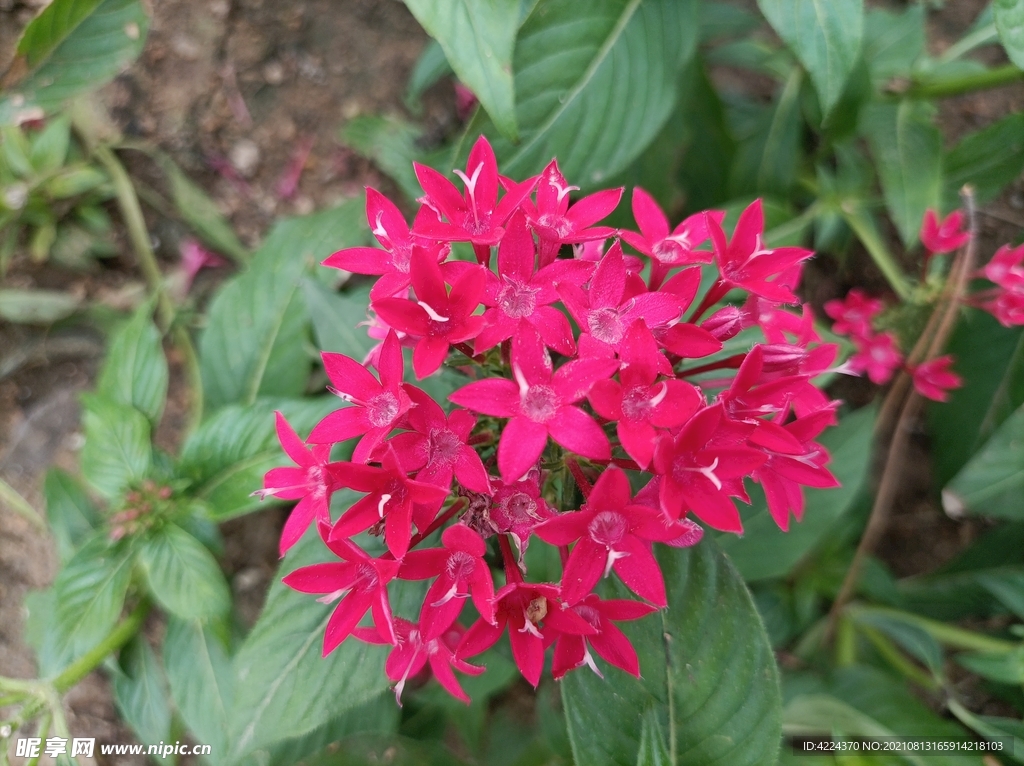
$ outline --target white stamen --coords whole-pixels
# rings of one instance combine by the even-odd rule
[[[382,221],[383,211],[377,213],[375,221],[375,226],[372,231],[372,234],[379,238],[387,239],[390,244],[390,239],[386,230],[383,226]]]
[[[513,374],[519,388],[521,398],[526,396],[530,387],[517,363],[513,360],[512,365]]]
[[[346,402],[356,404],[361,406],[365,406],[365,403],[346,393],[332,386],[327,386],[327,390],[334,395]]]
[[[525,609],[523,611],[525,622],[524,627],[518,630],[521,633],[528,633],[538,638],[543,638],[543,636],[529,618]]]
[[[603,679],[604,677],[600,670],[598,669],[585,641],[584,644],[584,656],[583,660],[578,667],[586,665],[599,677]]]
[[[649,399],[648,403],[651,408],[656,407],[664,400],[668,392],[667,385],[663,380],[660,384],[660,391],[655,395]]]
[[[317,603],[330,604],[337,600],[343,595],[345,594],[348,589],[340,589],[316,599]]]
[[[714,469],[719,465],[719,458],[716,457],[710,466],[698,468],[697,470],[712,482],[717,490],[722,490],[722,483],[714,473]]]
[[[670,241],[675,243],[684,249],[690,249],[690,241],[688,232],[676,235],[671,235],[664,238],[664,241]]]
[[[603,577],[607,578],[609,576],[616,561],[629,556],[628,552],[615,551],[614,549],[609,549],[607,555],[606,564]]]
[[[450,318],[438,314],[433,308],[423,301],[417,301],[418,305],[424,309],[424,310],[433,321],[442,322],[448,322]]]
[[[474,218],[474,222],[479,223],[479,217],[475,197],[475,186],[483,167],[483,161],[474,170],[471,177],[467,178],[463,172],[457,169],[452,171],[462,179],[466,187],[466,192],[469,197]]]
[[[454,598],[468,598],[470,594],[460,594],[457,592],[458,588],[458,583],[454,583],[451,587],[441,599],[431,604],[432,607],[437,607],[441,606]]]
[[[384,510],[387,503],[391,500],[392,496],[391,494],[383,493],[380,498],[378,503],[378,507],[379,517],[383,518],[384,514]]]
[[[580,187],[571,185],[563,186],[551,178],[548,183],[557,190],[557,202],[561,203],[565,196],[573,190],[580,190]]]

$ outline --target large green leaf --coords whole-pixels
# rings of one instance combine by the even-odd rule
[[[170,616],[162,649],[163,661],[174,704],[188,728],[198,741],[211,745],[213,759],[217,761],[226,757],[228,747],[227,732],[228,718],[233,702],[233,677],[230,657],[224,642],[216,630],[207,623],[183,620]]]
[[[51,532],[56,540],[61,559],[65,561],[71,558],[77,548],[91,533],[99,522],[99,512],[84,489],[75,478],[58,468],[50,468],[46,473],[43,489],[46,506],[46,516]]]
[[[875,160],[887,208],[904,243],[909,246],[916,242],[924,213],[929,208],[938,208],[941,202],[942,184],[942,137],[934,122],[935,107],[928,102],[905,99],[896,104],[879,102],[871,105],[865,110],[862,125]]]
[[[141,635],[137,635],[121,650],[117,671],[112,675],[114,700],[121,715],[129,724],[143,742],[154,743],[169,740],[171,732],[171,711],[168,704],[167,683],[160,664],[146,640]]]
[[[720,97],[714,88],[699,56],[684,71],[684,85],[687,98],[683,116],[689,125],[691,140],[682,159],[679,176],[687,195],[687,206],[689,210],[707,209],[728,199],[728,176],[736,150],[736,143],[726,122],[725,110]]]
[[[152,305],[148,301],[138,309],[129,321],[113,334],[107,355],[100,373],[96,389],[97,393],[114,402],[133,407],[147,416],[151,424],[155,426],[164,407],[168,384],[168,365],[162,349],[160,333],[151,319]]]
[[[149,26],[149,18],[140,0],[55,0],[27,26],[19,43],[15,67],[24,67],[25,73],[0,99],[0,124],[20,122],[42,110],[49,113],[72,97],[87,90],[98,87],[114,77],[141,52]]]
[[[669,595],[668,608],[639,621],[621,624],[639,655],[642,678],[636,679],[612,667],[604,667],[604,680],[584,668],[568,675],[562,683],[563,700],[575,762],[590,766],[635,764],[647,729],[645,752],[651,750],[652,737],[667,743],[669,762],[679,766],[775,764],[779,744],[781,704],[777,669],[763,624],[738,573],[711,541],[705,541],[691,550],[663,549],[657,551]]]
[[[294,592],[277,579],[271,586],[264,611],[234,658],[236,702],[232,710],[230,724],[231,760],[280,740],[299,736],[382,693],[389,686],[383,668],[388,649],[353,639],[346,641],[326,658],[321,656],[324,630],[336,604],[322,605],[311,595]],[[332,555],[315,534],[308,534],[288,552],[282,566],[282,573],[307,565],[331,559]],[[416,598],[402,598],[397,592],[403,589],[422,598],[422,589],[408,588],[409,583],[398,583],[392,594],[392,607],[396,614],[408,614]]]
[[[406,5],[424,28],[441,46],[447,59],[458,78],[472,90],[499,130],[510,140],[517,140],[512,70],[512,57],[520,11],[520,0],[454,0],[440,4],[429,0],[405,0]]]
[[[259,399],[251,407],[232,405],[224,407],[203,423],[189,438],[183,447],[178,465],[178,474],[194,482],[193,493],[207,504],[213,517],[222,520],[257,509],[261,502],[251,494],[261,486],[263,476],[270,468],[292,464],[281,448],[276,435],[274,411],[279,409],[300,435],[305,437],[317,422],[340,405],[337,399],[325,396],[298,400]]]
[[[758,5],[773,28],[796,55],[808,72],[821,100],[823,114],[827,114],[839,99],[848,78],[853,70],[860,52],[864,28],[863,0],[758,0]]]
[[[359,287],[340,294],[311,279],[303,281],[304,296],[312,318],[317,347],[321,351],[341,353],[361,361],[377,342],[368,336],[366,328],[359,325],[367,321],[367,310],[369,302],[369,287]]]
[[[567,179],[587,189],[600,185],[640,155],[672,113],[676,98],[678,74],[695,49],[698,25],[694,0],[594,0],[583,5],[573,0],[547,0],[537,5],[520,29],[513,60],[516,114],[521,140],[515,145],[497,135],[492,140],[503,173],[518,178],[539,172],[554,156]],[[495,133],[479,120],[472,121],[461,149],[466,153],[476,132]]]
[[[946,350],[955,356],[957,368],[964,373],[964,387],[953,391],[947,404],[929,404],[929,424],[933,442],[932,457],[937,487],[945,486],[1015,410],[1024,403],[1024,331],[1020,328],[1004,328],[987,312],[969,309],[959,321]]]
[[[198,540],[175,524],[167,523],[140,542],[138,557],[153,594],[163,607],[182,619],[203,619],[223,615],[231,607],[230,594],[226,580],[215,558]]]
[[[56,630],[69,658],[80,656],[104,639],[118,620],[131,577],[132,557],[123,545],[111,545],[102,532],[86,542],[57,576],[53,588],[56,611]]]
[[[994,0],[993,5],[996,25],[1000,39],[1011,61],[1018,67],[1024,69],[1024,0]]]
[[[844,418],[838,427],[827,430],[820,441],[833,456],[829,466],[841,484],[840,489],[805,489],[805,510],[802,522],[792,521],[788,532],[782,532],[771,517],[762,492],[752,493],[752,506],[743,513],[744,534],[740,536],[729,534],[718,535],[718,542],[747,582],[786,576],[816,546],[824,539],[837,520],[853,506],[864,480],[870,462],[875,413],[874,408],[868,407],[855,412]]]
[[[338,207],[308,216],[286,220],[276,225],[245,271],[227,282],[211,302],[207,327],[200,339],[199,356],[207,405],[214,408],[235,402],[251,405],[258,396],[296,396],[303,393],[311,362],[304,346],[308,331],[308,313],[299,291],[301,277],[335,250],[362,242],[365,236],[364,202],[359,198],[347,201]]]
[[[948,509],[953,503],[957,510],[963,509],[987,515],[1019,520],[1024,519],[1024,407],[1021,407],[1002,424],[985,444],[943,490],[943,499]]]
[[[361,115],[346,123],[339,135],[341,142],[376,164],[382,171],[395,180],[401,190],[410,201],[417,199],[422,193],[412,163],[421,158],[416,142],[422,131],[396,116]]]
[[[145,415],[133,407],[115,402],[96,394],[83,394],[85,444],[81,454],[81,467],[83,475],[90,484],[108,498],[116,498],[126,487],[143,479],[149,470],[152,459],[152,450],[150,442],[150,424]]]
[[[964,184],[969,183],[973,185],[977,202],[983,204],[993,199],[1024,170],[1024,113],[1012,114],[980,131],[967,136],[945,156],[944,165],[947,207],[959,206],[959,191]]]

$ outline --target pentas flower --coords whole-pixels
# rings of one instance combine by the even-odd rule
[[[960,388],[963,384],[963,379],[950,369],[953,363],[953,357],[946,355],[928,361],[916,366],[909,368],[912,375],[912,381],[915,388],[920,394],[935,401],[944,402],[948,401],[950,390]]]
[[[329,444],[345,441],[363,435],[352,456],[358,462],[364,462],[385,436],[390,433],[409,408],[410,400],[403,387],[404,363],[399,341],[395,333],[389,331],[378,356],[379,381],[359,362],[343,354],[323,352],[322,357],[326,372],[333,385],[330,391],[354,406],[338,410],[326,416],[311,432],[309,442],[317,444]]]
[[[923,245],[932,255],[954,251],[965,245],[971,238],[970,231],[963,231],[964,219],[964,213],[958,210],[951,213],[945,218],[939,221],[937,213],[934,209],[928,209],[923,218],[920,236]]]
[[[275,414],[278,438],[285,453],[296,463],[297,467],[284,467],[271,469],[264,477],[264,488],[254,493],[263,498],[271,496],[286,500],[301,499],[292,510],[281,534],[279,548],[281,558],[298,541],[314,519],[324,523],[330,523],[330,499],[333,491],[341,486],[332,473],[332,469],[338,465],[329,463],[330,445],[317,445],[308,449],[278,410]]]
[[[1008,245],[1004,245],[998,249],[991,259],[982,270],[983,275],[990,281],[1008,290],[1024,291],[1024,245],[1013,248]]]
[[[486,279],[484,270],[476,266],[464,270],[454,282],[449,294],[439,265],[423,251],[417,251],[413,257],[410,274],[416,301],[394,298],[383,298],[372,303],[373,308],[389,325],[417,339],[413,355],[413,365],[417,378],[423,378],[437,371],[447,355],[450,345],[470,340],[480,332],[484,319],[474,313],[481,301]]]
[[[542,173],[537,184],[536,206],[524,199],[523,206],[528,222],[540,240],[539,262],[542,267],[554,261],[561,245],[582,243],[587,241],[607,239],[614,234],[614,228],[593,226],[613,212],[621,199],[623,188],[600,191],[584,197],[570,207],[570,192],[580,188],[569,184],[559,170],[556,160],[552,160]]]
[[[570,608],[595,629],[596,633],[587,635],[561,634],[556,638],[552,670],[552,675],[557,681],[571,670],[586,666],[599,676],[603,677],[590,652],[590,648],[607,662],[636,677],[640,676],[639,660],[632,645],[614,622],[639,619],[655,611],[655,607],[640,602],[614,599],[602,600],[592,593]]]
[[[498,202],[499,179],[497,165],[493,150],[485,138],[481,136],[470,151],[465,172],[455,170],[465,186],[465,195],[461,194],[449,180],[432,168],[414,162],[415,173],[426,195],[420,200],[438,215],[437,219],[426,215],[414,224],[414,234],[425,239],[472,242],[479,261],[487,266],[490,256],[490,247],[498,242],[504,233],[503,225],[529,195],[537,183],[537,177],[512,186]]]
[[[829,301],[824,304],[825,313],[834,320],[833,333],[855,337],[867,337],[873,333],[872,324],[883,308],[883,302],[878,299],[869,297],[866,293],[858,288],[852,288],[844,299],[837,299]]]
[[[541,494],[540,479],[540,471],[533,467],[522,480],[510,483],[498,482],[494,484],[494,492],[489,501],[488,516],[488,526],[497,534],[509,533],[519,552],[519,566],[523,567],[523,559],[535,529],[539,524],[556,515],[555,511],[550,507]]]
[[[371,557],[347,539],[328,540],[325,527],[321,527],[321,534],[330,550],[344,561],[316,564],[300,568],[285,576],[283,583],[302,593],[327,594],[317,601],[329,604],[341,598],[326,626],[323,645],[323,656],[327,656],[349,636],[367,611],[371,611],[376,630],[385,643],[396,644],[397,638],[386,585],[397,576],[400,565],[397,561]]]
[[[498,466],[504,482],[512,482],[525,475],[541,456],[549,436],[561,446],[584,457],[606,461],[610,456],[610,446],[603,431],[592,418],[573,404],[584,398],[596,381],[613,373],[618,364],[612,359],[579,359],[566,364],[554,371],[538,334],[528,328],[514,338],[511,361],[514,380],[491,378],[471,383],[450,395],[450,401],[483,414],[509,419],[502,432],[498,450]]]
[[[872,382],[879,385],[885,384],[902,365],[903,357],[899,349],[894,335],[890,331],[866,337],[853,338],[853,342],[857,352],[850,359],[848,363],[850,369],[856,372],[866,372]]]
[[[394,631],[397,640],[385,663],[385,672],[390,680],[396,682],[394,689],[397,703],[401,706],[401,697],[408,679],[417,677],[429,664],[430,671],[446,691],[457,699],[467,704],[471,701],[462,688],[452,670],[475,676],[484,672],[485,668],[468,663],[455,657],[454,650],[458,643],[461,633],[457,626],[451,626],[445,629],[439,637],[430,639],[425,637],[418,625],[397,617],[394,621]],[[375,644],[389,644],[394,642],[384,640],[374,629],[356,628],[353,633],[358,639]]]

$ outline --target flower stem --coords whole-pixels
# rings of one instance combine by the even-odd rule
[[[423,531],[412,537],[409,546],[410,550],[420,543],[448,521],[468,504],[464,499],[460,499],[451,505],[445,512],[440,515]]]
[[[571,458],[567,458],[566,464],[582,494],[585,499],[589,498],[592,486],[584,474],[577,461]]]
[[[844,203],[840,209],[844,219],[864,246],[894,291],[902,301],[907,301],[912,295],[905,276],[886,246],[870,217],[865,212],[862,207]]]
[[[1011,84],[1024,79],[1024,71],[1012,64],[1002,66],[977,72],[944,77],[918,80],[907,87],[904,94],[912,98],[939,98],[950,97]]]
[[[1018,643],[991,637],[908,612],[888,607],[855,605],[849,606],[848,613],[855,619],[860,616],[875,616],[893,619],[916,626],[928,633],[939,642],[951,648],[989,653],[1004,653],[1015,650],[1020,647]]]
[[[507,534],[498,534],[499,546],[502,554],[506,577],[506,581],[509,583],[522,581],[522,576],[509,542]]]
[[[0,501],[4,502],[10,509],[27,520],[40,531],[46,532],[47,528],[46,522],[27,500],[8,483],[0,477]]]
[[[58,693],[64,693],[73,687],[92,671],[109,655],[124,646],[131,638],[137,634],[149,612],[150,606],[148,601],[142,599],[125,620],[120,623],[98,644],[64,670],[51,683]]]

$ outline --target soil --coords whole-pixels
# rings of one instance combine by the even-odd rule
[[[160,145],[212,197],[248,247],[256,246],[277,217],[324,209],[370,185],[389,193],[395,188],[373,165],[350,152],[336,141],[340,126],[359,114],[399,113],[408,76],[428,38],[398,0],[162,0],[152,3],[155,17],[141,60],[102,91],[101,99],[124,134]],[[80,323],[43,330],[0,323],[0,475],[39,509],[41,477],[52,464],[74,471],[81,443],[78,394],[92,385],[103,350],[103,333]],[[932,570],[954,555],[977,534],[975,523],[947,518],[932,490],[926,437],[915,438],[908,472],[880,555],[899,577]],[[23,602],[27,592],[49,585],[58,565],[53,543],[10,509],[0,506],[0,674],[28,678],[36,674],[32,650],[25,644]],[[271,510],[223,526],[227,550],[223,559],[244,621],[254,622],[277,563],[276,540],[283,513]],[[119,255],[86,274],[18,264],[9,275],[4,286],[72,288],[99,304],[123,308],[137,302],[143,290],[124,237]],[[67,715],[73,736],[91,736],[104,743],[131,743],[136,739],[117,716],[105,676],[95,672],[67,696]],[[945,100],[939,109],[943,131],[950,142],[1008,112],[1024,110],[1024,85]],[[885,289],[869,260],[861,253],[842,272],[822,260],[812,266],[804,289],[817,307],[857,282]],[[1020,181],[982,212],[982,253],[989,253],[1024,230],[1024,186]],[[961,0],[929,15],[935,53],[950,45],[974,19],[986,0]],[[46,0],[0,0],[0,71],[10,62],[18,32]],[[443,135],[456,124],[451,82],[436,86],[427,97],[423,118],[432,134]],[[157,440],[173,450],[186,406],[180,366],[172,355],[172,388],[168,411]],[[154,216],[149,221],[164,267],[175,269],[182,228]],[[288,168],[306,148],[309,152],[296,191],[283,199],[277,186]],[[872,388],[858,383],[840,392],[852,402],[862,403],[873,395]],[[147,159],[126,156],[132,174],[145,180],[153,176]],[[206,295],[227,272],[201,274],[196,289]],[[96,764],[142,764],[144,759],[96,757]],[[985,51],[998,64],[1001,51]]]

